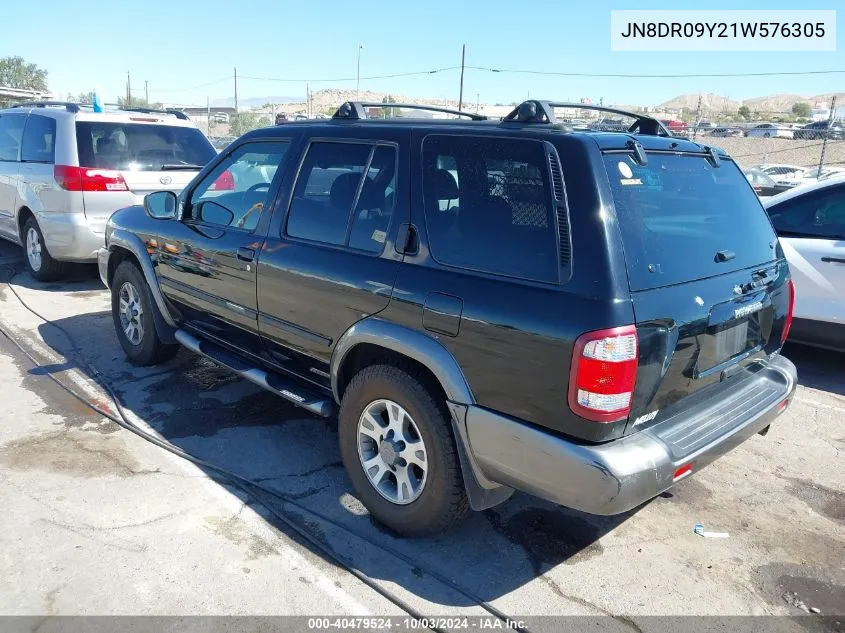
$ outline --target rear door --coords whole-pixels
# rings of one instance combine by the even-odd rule
[[[277,193],[278,182],[275,176],[285,161],[290,143],[285,139],[252,141],[239,145],[185,195],[182,221],[163,221],[155,246],[158,252],[158,271],[162,292],[177,305],[188,327],[220,342],[259,355],[261,347],[258,337],[256,295],[256,263],[266,235],[269,208]],[[242,176],[231,186],[233,172]]]
[[[604,159],[622,239],[640,345],[640,365],[628,429],[647,420],[658,420],[682,400],[715,384],[735,380],[746,370],[752,370],[779,349],[789,307],[788,269],[765,211],[738,167],[725,158],[715,167],[705,155],[674,152],[647,152],[647,165],[639,164],[630,153],[605,153]]]
[[[795,318],[845,324],[845,182],[794,197],[768,206],[768,212],[781,241],[796,287]]]
[[[7,238],[16,239],[17,231],[15,220],[17,189],[20,165],[19,161],[20,149],[26,118],[26,114],[10,113],[0,114],[0,234]]]
[[[394,247],[399,225],[409,221],[408,174],[410,131],[381,129],[364,139],[360,128],[341,131],[335,128],[331,138],[311,138],[305,145],[298,169],[290,174],[292,193],[272,224],[260,259],[257,289],[259,328],[272,362],[323,387],[330,387],[329,362],[336,342],[356,321],[383,310],[389,303],[401,256]]]
[[[100,178],[98,185],[83,186],[86,219],[95,231],[104,231],[105,224],[112,213],[119,208],[141,203],[147,193],[163,190],[181,192],[204,166],[218,154],[201,131],[189,125],[176,124],[172,115],[140,115],[105,118],[83,118],[76,121],[76,132],[79,166],[93,169]],[[232,183],[227,181],[220,184],[231,187]]]

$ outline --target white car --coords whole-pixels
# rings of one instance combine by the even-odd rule
[[[811,184],[820,181],[845,176],[845,167],[829,167],[825,166],[820,171],[818,167],[806,170],[803,174],[794,178],[797,185]]]
[[[762,137],[767,138],[771,137],[788,138],[793,138],[795,131],[784,125],[780,125],[772,123],[761,123],[751,128],[746,131],[746,136],[751,137]]]
[[[789,336],[790,340],[819,347],[845,351],[845,178],[832,178],[797,187],[762,201],[779,236],[795,285],[795,300],[794,319]]]
[[[805,168],[796,165],[786,164],[762,164],[753,168],[762,172],[768,176],[778,184],[792,187],[801,184],[801,179],[805,173]]]

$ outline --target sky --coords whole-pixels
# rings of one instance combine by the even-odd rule
[[[611,52],[609,31],[611,9],[683,9],[683,2],[655,0],[647,4],[621,0],[558,0],[554,2],[521,2],[498,0],[371,0],[353,3],[327,0],[272,0],[241,2],[226,0],[149,0],[100,4],[52,0],[6,3],[2,10],[5,33],[0,41],[0,56],[19,55],[47,70],[49,87],[59,97],[100,88],[106,102],[125,94],[128,71],[134,96],[143,96],[147,80],[150,101],[197,105],[234,96],[233,68],[237,67],[240,99],[267,96],[304,97],[308,80],[312,91],[327,88],[355,89],[359,45],[361,88],[407,96],[458,99],[462,45],[466,45],[466,66],[554,72],[673,74],[840,70],[839,74],[725,78],[657,78],[651,79],[547,76],[466,69],[463,96],[467,102],[508,103],[530,97],[572,101],[585,97],[610,103],[653,105],[683,93],[713,92],[736,100],[776,93],[817,94],[845,90],[845,27],[837,30],[837,52],[675,52]],[[815,0],[810,7],[796,1],[708,0],[707,9],[836,9],[842,0]],[[453,69],[404,77],[367,79],[376,76],[445,69]],[[705,8],[689,2],[688,8]]]

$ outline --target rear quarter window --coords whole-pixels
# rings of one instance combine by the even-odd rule
[[[631,290],[642,290],[701,279],[768,262],[774,258],[776,237],[767,216],[751,186],[733,161],[723,159],[717,168],[700,155],[649,152],[647,165],[638,165],[629,154],[605,154],[604,159],[622,237]],[[716,261],[720,250],[732,255],[727,261]]]
[[[560,279],[554,202],[552,197],[548,161],[542,143],[532,140],[486,137],[431,135],[423,141],[423,195],[429,247],[435,260],[449,266],[537,281],[556,282]]]

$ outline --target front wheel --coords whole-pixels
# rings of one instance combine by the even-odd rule
[[[145,279],[138,268],[131,261],[125,261],[117,267],[112,284],[112,313],[118,339],[130,361],[140,365],[153,365],[170,360],[178,351],[179,345],[166,344],[161,341],[155,328],[154,309],[153,300]]]
[[[365,368],[355,375],[344,394],[339,415],[339,437],[342,459],[356,493],[373,517],[397,533],[407,536],[422,536],[445,530],[464,516],[469,508],[446,404],[438,401],[413,372],[391,365],[374,365]]]

